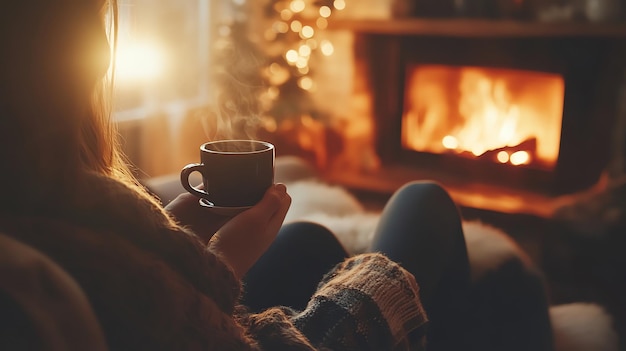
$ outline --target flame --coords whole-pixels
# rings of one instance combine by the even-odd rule
[[[402,124],[402,142],[404,147],[421,152],[441,153],[452,152],[470,157],[489,157],[495,162],[516,165],[534,165],[538,167],[553,167],[558,158],[564,93],[564,82],[560,75],[514,70],[432,65],[410,67],[405,100],[405,111]]]
[[[485,75],[473,70],[468,70],[461,75],[460,90],[459,112],[465,119],[465,123],[454,131],[460,148],[471,151],[474,155],[479,156],[490,150],[503,146],[513,146],[522,142],[526,136],[516,133],[520,116],[520,107],[511,102],[511,98],[505,82],[500,79],[491,79]]]

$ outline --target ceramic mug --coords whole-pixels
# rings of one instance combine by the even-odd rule
[[[200,146],[200,163],[189,164],[181,170],[181,182],[183,187],[192,194],[210,203],[211,206],[220,207],[247,207],[252,206],[261,200],[267,190],[274,183],[274,170],[275,148],[271,143],[254,140],[222,140],[205,143]],[[194,172],[200,172],[202,176],[204,189],[196,188],[189,183],[189,176]]]

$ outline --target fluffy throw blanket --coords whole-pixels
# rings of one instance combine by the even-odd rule
[[[502,230],[480,222],[465,221],[463,225],[468,248],[475,298],[485,315],[489,315],[478,327],[493,330],[485,333],[487,341],[492,343],[490,347],[497,350],[498,337],[503,343],[515,338],[515,323],[520,323],[519,311],[526,312],[540,305],[533,306],[531,301],[528,305],[518,304],[503,310],[502,306],[511,305],[511,301],[506,301],[506,289],[519,289],[520,284],[519,280],[526,280],[524,287],[533,290],[528,293],[537,293],[536,289],[543,289],[543,283],[536,278],[541,276],[525,252]],[[332,186],[313,178],[294,180],[287,185],[293,201],[285,222],[306,220],[322,224],[335,233],[348,251],[352,253],[360,253],[366,250],[371,239],[380,214],[376,212],[367,211],[357,199],[342,187]],[[592,303],[573,303],[551,307],[548,312],[556,351],[618,351],[618,338],[612,324],[612,318],[603,307]],[[506,277],[512,274],[520,278],[512,282],[507,282]],[[510,344],[506,349],[511,350]]]

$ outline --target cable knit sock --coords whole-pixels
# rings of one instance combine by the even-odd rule
[[[419,298],[419,287],[411,274],[381,254],[363,254],[348,259],[338,265],[324,277],[306,310],[294,317],[294,323],[309,339],[317,347],[325,347],[335,350],[380,350],[409,349],[409,334],[414,341],[416,333],[422,333],[427,321],[427,317]]]

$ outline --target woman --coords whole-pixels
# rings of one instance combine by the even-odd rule
[[[342,247],[326,229],[306,222],[280,228],[291,201],[284,185],[278,184],[269,189],[259,204],[223,224],[207,215],[190,194],[183,194],[165,210],[133,179],[116,144],[113,129],[102,83],[111,57],[102,15],[108,10],[104,0],[24,0],[4,4],[0,12],[0,43],[3,49],[0,71],[0,199],[0,233],[43,251],[67,271],[86,292],[111,350],[390,350],[422,347],[426,333],[432,350],[451,346],[451,340],[462,340],[463,301],[468,283],[467,257],[457,209],[442,188],[434,184],[411,184],[400,190],[389,203],[372,247],[372,253],[348,258]],[[111,7],[114,19],[116,13],[114,0]]]

